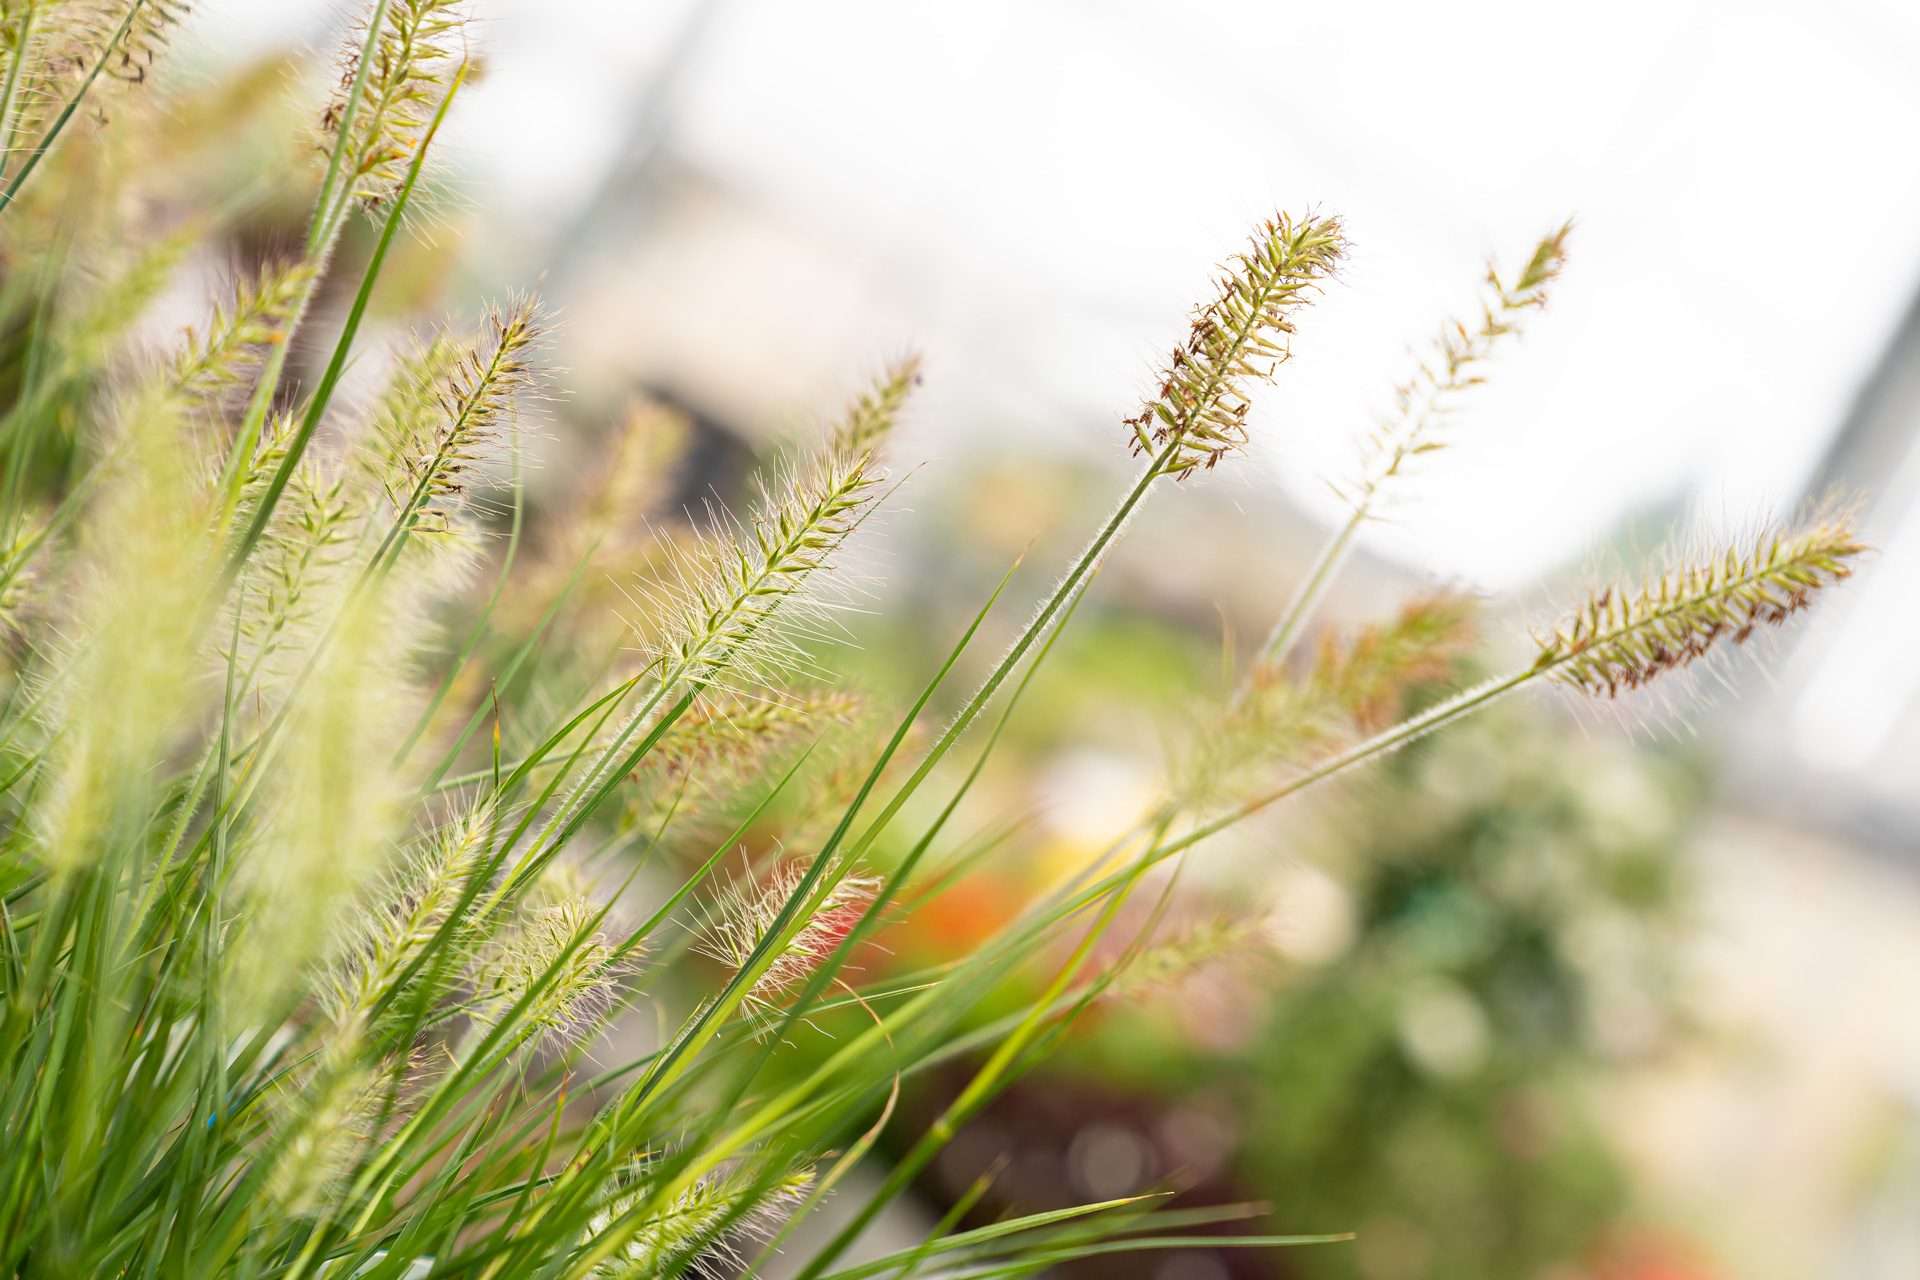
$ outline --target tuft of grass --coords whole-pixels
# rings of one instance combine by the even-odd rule
[[[1158,945],[1109,945],[1150,869],[1311,786],[1365,764],[1510,692],[1551,681],[1610,694],[1780,622],[1843,576],[1860,547],[1835,519],[1655,579],[1635,594],[1604,593],[1542,642],[1533,663],[1404,719],[1391,718],[1409,684],[1432,681],[1468,634],[1457,601],[1417,601],[1394,619],[1324,643],[1303,670],[1271,644],[1221,710],[1205,775],[1233,785],[1178,786],[1106,856],[1024,909],[973,953],[906,984],[862,977],[882,927],[912,928],[913,906],[972,870],[977,845],[949,833],[1001,733],[1133,515],[1244,443],[1258,387],[1288,358],[1288,339],[1333,274],[1345,246],[1338,219],[1281,214],[1259,224],[1173,353],[1153,402],[1127,424],[1140,469],[985,677],[933,731],[1005,583],[983,602],[909,706],[875,708],[877,741],[849,727],[860,700],[832,683],[845,551],[893,487],[886,448],[920,374],[918,360],[899,362],[809,448],[771,468],[744,515],[722,511],[702,531],[639,531],[632,508],[660,501],[688,425],[670,412],[643,408],[625,422],[612,463],[537,559],[518,562],[525,500],[519,454],[541,384],[537,303],[516,300],[484,316],[476,337],[436,327],[364,415],[337,402],[347,364],[362,357],[359,326],[467,66],[466,8],[446,0],[374,0],[334,95],[306,243],[216,304],[158,364],[121,359],[126,335],[207,222],[137,247],[105,284],[81,276],[90,233],[12,217],[0,229],[43,286],[13,341],[27,373],[0,412],[0,1273],[116,1277],[553,1277],[754,1273],[829,1196],[849,1196],[841,1229],[795,1258],[802,1276],[1024,1274],[1055,1263],[1203,1241],[1254,1248],[1328,1244],[1344,1237],[1189,1233],[1251,1210],[1158,1215],[1158,1196],[1032,1215],[963,1231],[955,1219],[913,1248],[854,1266],[841,1261],[891,1199],[1083,1009],[1234,948],[1231,923]],[[33,172],[58,172],[72,151],[51,144],[107,71],[143,75],[179,4],[0,5],[0,126],[16,144],[0,217]],[[1512,284],[1494,275],[1479,326],[1454,326],[1420,402],[1446,403],[1480,377],[1484,353],[1539,304],[1563,260],[1562,235],[1545,240]],[[950,1106],[861,1199],[841,1177],[888,1123],[903,1078],[962,1057],[977,1065]],[[376,223],[374,246],[337,333],[312,332],[334,244],[355,217]],[[456,636],[433,621],[485,561],[488,494],[510,499],[506,551],[474,615]],[[722,876],[780,805],[809,815],[805,847]],[[1428,444],[1442,407],[1407,410],[1380,481]],[[617,565],[630,623],[614,636],[580,604]],[[322,375],[289,398],[284,365],[296,337],[330,350]],[[737,797],[726,833],[681,858],[708,796]],[[62,40],[93,41],[81,80],[49,79]],[[659,1026],[644,1052],[609,1032],[630,1016]],[[789,1057],[798,1036],[830,1032],[824,1055]],[[1339,566],[1338,534],[1314,580]]]

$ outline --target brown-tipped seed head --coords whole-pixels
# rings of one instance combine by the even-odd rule
[[[1779,625],[1808,605],[1814,593],[1851,575],[1850,560],[1865,550],[1843,517],[1817,520],[1794,533],[1764,532],[1745,551],[1734,545],[1710,559],[1668,570],[1632,593],[1610,587],[1598,591],[1571,618],[1539,642],[1540,650],[1534,668],[1589,694],[1610,696],[1640,687],[1664,672],[1691,664],[1725,641],[1744,644],[1758,627]]]
[[[462,501],[467,475],[500,434],[500,428],[536,380],[535,351],[541,336],[537,304],[529,297],[490,312],[480,339],[468,343],[441,336],[401,362],[374,416],[373,429],[359,460],[367,478],[403,510],[411,532],[417,535],[446,531]]]
[[[363,77],[360,65],[362,42],[356,39],[345,56],[339,90],[323,116],[322,129],[328,136],[338,135],[343,126],[349,131],[344,154],[353,195],[376,207],[393,196],[402,183],[410,157],[420,144],[456,69],[467,14],[463,0],[391,0],[384,12]],[[351,90],[357,78],[362,81],[361,97],[354,103]]]
[[[1464,597],[1443,593],[1412,600],[1390,621],[1365,627],[1346,638],[1330,631],[1323,636],[1308,681],[1308,689],[1344,712],[1364,731],[1377,732],[1401,714],[1409,692],[1420,685],[1445,680],[1476,640],[1472,604]]]
[[[155,60],[163,48],[172,29],[189,14],[189,5],[183,0],[142,0],[128,15],[124,31],[117,43],[107,51],[103,68],[106,73],[129,83],[144,83]]]
[[[1345,240],[1338,218],[1308,216],[1297,219],[1282,212],[1253,232],[1248,249],[1230,260],[1219,282],[1220,294],[1197,312],[1187,341],[1172,352],[1155,397],[1128,423],[1135,455],[1165,455],[1160,473],[1183,477],[1199,467],[1210,467],[1246,441],[1245,421],[1250,409],[1248,383],[1269,379],[1290,354],[1287,339],[1293,333],[1292,312],[1311,301],[1345,253]]]

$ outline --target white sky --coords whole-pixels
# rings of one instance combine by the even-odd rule
[[[1512,261],[1563,215],[1578,218],[1573,264],[1552,309],[1508,358],[1396,525],[1376,531],[1382,550],[1493,586],[1508,585],[1579,549],[1631,504],[1679,494],[1742,519],[1797,486],[1920,281],[1920,4],[1881,0],[1804,3],[1342,3],[811,3],[735,0],[722,6],[676,99],[672,145],[745,199],[894,284],[905,304],[855,350],[808,353],[853,368],[913,342],[932,348],[937,376],[965,384],[945,399],[947,429],[970,436],[1051,430],[1108,442],[1217,261],[1272,207],[1339,210],[1356,244],[1347,277],[1303,324],[1295,362],[1261,404],[1261,463],[1304,501],[1331,512],[1321,479],[1339,476],[1415,343],[1470,299],[1486,254]],[[460,108],[455,144],[475,190],[510,224],[557,227],[619,150],[629,108],[688,5],[601,0],[482,0],[490,76]],[[194,24],[221,31],[223,48],[324,32],[330,6],[298,0],[202,0]],[[717,280],[729,306],[755,306],[750,283]],[[768,279],[766,306],[805,310]]]

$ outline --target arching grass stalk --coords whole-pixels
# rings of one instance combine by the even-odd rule
[[[689,1160],[707,1146],[771,1060],[775,1045],[784,1042],[807,1017],[822,1010],[822,998],[848,962],[875,932],[925,856],[980,777],[999,740],[1031,684],[1085,594],[1085,582],[1069,599],[1058,625],[1052,629],[1010,695],[991,732],[977,750],[974,761],[940,811],[897,864],[889,868],[874,898],[830,954],[816,964],[808,982],[779,1022],[764,1039],[762,1050],[740,1071],[725,1096],[727,1105],[713,1109],[708,1123],[685,1145]],[[971,628],[896,732],[896,742],[940,683],[971,637]],[[822,880],[814,900],[802,902],[794,895],[796,921],[808,920],[835,884],[831,877]],[[869,779],[877,779],[892,751],[888,750],[874,766]],[[764,945],[770,950],[785,944],[769,929]],[[686,1177],[686,1169],[676,1165],[665,1169],[666,1175]],[[874,1028],[884,1041],[889,1035],[887,1022]],[[975,621],[976,627],[994,601],[990,600]]]
[[[1721,637],[1743,643],[1754,626],[1780,623],[1807,605],[1814,591],[1850,576],[1848,561],[1864,550],[1843,521],[1822,519],[1795,533],[1763,532],[1748,553],[1732,548],[1702,563],[1665,572],[1632,595],[1611,589],[1597,593],[1570,621],[1540,643],[1540,653],[1531,665],[1474,687],[1376,734],[1171,840],[1165,837],[1179,810],[1163,808],[1137,860],[1083,892],[1071,907],[1099,905],[1099,916],[1027,1018],[1017,1025],[863,1207],[801,1273],[800,1280],[817,1280],[827,1265],[849,1247],[885,1203],[902,1191],[991,1093],[1039,1030],[1047,1010],[1058,1000],[1145,871],[1254,816],[1275,804],[1457,721],[1530,684],[1553,679],[1590,693],[1613,694],[1620,687],[1637,687],[1665,671],[1704,657]]]
[[[1255,663],[1276,666],[1283,663],[1344,562],[1360,529],[1374,518],[1386,490],[1412,460],[1447,447],[1442,432],[1467,394],[1484,381],[1483,367],[1498,346],[1519,333],[1525,315],[1546,307],[1549,289],[1565,264],[1570,221],[1538,241],[1520,275],[1509,285],[1489,263],[1476,319],[1448,321],[1408,379],[1395,388],[1395,412],[1369,437],[1367,455],[1359,475],[1345,487],[1335,487],[1351,508],[1348,516],[1317,555],[1306,576],[1261,647]]]
[[[1630,595],[1610,587],[1597,592],[1559,628],[1542,640],[1535,662],[1468,689],[1339,752],[1175,838],[1156,843],[1145,857],[1155,863],[1184,851],[1298,793],[1376,759],[1478,711],[1523,688],[1553,681],[1593,696],[1611,697],[1710,656],[1720,646],[1745,643],[1756,627],[1780,625],[1808,606],[1815,593],[1852,575],[1849,562],[1866,551],[1844,519],[1821,518],[1794,532],[1766,531],[1756,537],[1751,552],[1730,546],[1695,564],[1662,573]],[[1112,876],[1087,889],[1077,901],[1093,903],[1122,880]]]

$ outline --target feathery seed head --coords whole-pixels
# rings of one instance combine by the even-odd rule
[[[408,165],[450,83],[461,52],[461,36],[468,17],[463,0],[389,0],[364,75],[363,96],[347,120],[351,87],[359,74],[364,39],[354,39],[345,54],[339,88],[322,118],[323,133],[336,138],[344,126],[348,131],[343,161],[353,195],[371,207],[380,207],[400,189]]]
[[[173,27],[183,20],[191,10],[186,0],[130,0],[116,7],[120,14],[130,14],[126,28],[117,45],[109,49],[105,66],[107,73],[129,83],[143,83]]]
[[[877,496],[877,480],[865,458],[849,461],[827,455],[815,465],[792,468],[768,486],[755,514],[728,538],[705,537],[685,549],[672,549],[674,565],[652,592],[644,583],[635,588],[667,620],[653,654],[671,678],[711,682],[730,672],[746,682],[768,677],[767,669],[796,665],[802,660],[791,639],[778,634],[770,624],[780,613],[786,631],[818,630],[831,606],[820,580],[833,555],[870,510]],[[636,622],[635,630],[645,635],[649,629]]]
[[[235,285],[232,305],[216,304],[204,335],[189,327],[183,348],[172,362],[170,372],[172,385],[185,395],[208,399],[242,382],[265,349],[284,343],[295,315],[315,274],[311,265],[297,261],[265,266],[255,279],[242,279]]]
[[[1323,636],[1308,683],[1342,710],[1362,731],[1375,732],[1402,714],[1407,693],[1416,686],[1446,678],[1475,639],[1472,604],[1461,596],[1440,594],[1409,601],[1391,622],[1364,627],[1345,640],[1330,631]]]
[[[810,725],[849,723],[857,713],[861,702],[854,694],[816,687],[785,697],[749,697],[737,694],[723,694],[707,697],[675,723],[653,753],[659,766],[674,774],[689,774],[705,780],[718,774],[731,774],[741,763],[752,761],[785,742]]]
[[[363,1042],[355,1030],[350,1028],[330,1038],[303,1089],[285,1096],[289,1113],[282,1122],[290,1130],[265,1182],[266,1197],[280,1211],[293,1219],[322,1212],[327,1197],[351,1168],[356,1153],[368,1139],[375,1120],[380,1091],[376,1074],[354,1060]]]
[[[852,723],[862,706],[856,694],[812,686],[793,692],[770,691],[752,696],[728,692],[706,694],[674,724],[633,776],[642,786],[623,818],[625,825],[658,832],[669,819],[686,820],[691,813],[697,818],[703,802],[722,797],[760,776],[768,761],[807,732]]]
[[[766,1010],[805,981],[851,933],[877,895],[882,883],[876,877],[845,875],[835,881],[748,993],[747,1005]],[[781,862],[761,884],[749,878],[736,879],[717,896],[694,947],[736,973],[747,965],[754,951],[771,932],[783,908],[799,888],[808,871],[807,863],[796,859]]]
[[[474,355],[474,348],[441,333],[400,358],[371,416],[370,430],[357,459],[371,482],[388,492],[403,491],[407,476],[423,465],[440,420],[440,389],[451,380],[458,365]]]
[[[488,318],[485,345],[462,353],[440,393],[441,428],[434,441],[434,451],[424,459],[410,460],[415,483],[429,498],[458,492],[461,477],[477,456],[477,447],[493,435],[498,422],[533,381],[531,349],[540,336],[534,299],[526,298],[503,310],[495,310]]]
[[[135,247],[115,274],[84,294],[60,326],[58,349],[70,373],[90,372],[107,364],[133,325],[168,285],[176,271],[207,230],[204,222],[192,220],[168,234]]]
[[[37,554],[45,547],[46,518],[42,515],[30,512],[22,518],[13,538],[0,546],[0,671],[4,670],[7,644],[24,631],[26,612],[38,577]]]
[[[404,867],[389,879],[388,891],[374,904],[362,932],[333,971],[333,980],[326,994],[330,1022],[337,1026],[365,1024],[381,1001],[390,999],[420,954],[449,922],[452,912],[486,855],[494,814],[493,804],[484,801],[424,837]]]
[[[1229,261],[1219,281],[1219,295],[1197,312],[1187,341],[1174,349],[1162,376],[1157,397],[1127,422],[1135,456],[1170,451],[1160,473],[1183,478],[1199,467],[1212,468],[1225,454],[1245,443],[1251,382],[1267,380],[1289,356],[1288,339],[1294,330],[1292,314],[1312,300],[1346,252],[1343,231],[1338,218],[1309,216],[1297,219],[1282,212],[1253,233],[1248,249]]]
[[[388,747],[412,716],[417,697],[408,673],[420,632],[394,590],[372,590],[350,601],[332,624],[329,642],[318,650],[310,677],[301,684],[287,713],[287,749],[272,775],[272,801],[235,861],[236,877],[245,897],[244,924],[232,969],[243,1007],[263,1008],[309,977],[316,963],[331,962],[352,939],[341,932],[351,927],[365,892],[386,873],[411,824],[407,809],[408,779],[393,768]]]
[[[624,1176],[627,1184],[641,1189],[612,1201],[588,1223],[587,1239],[591,1241],[618,1227],[627,1236],[614,1258],[594,1269],[595,1280],[665,1280],[670,1270],[709,1261],[728,1274],[746,1267],[741,1246],[769,1239],[805,1199],[815,1180],[812,1168],[802,1167],[768,1179],[743,1166],[724,1168],[699,1179],[664,1203],[641,1223],[629,1223],[622,1220],[648,1198],[647,1172],[650,1162],[641,1160]],[[702,1265],[693,1274],[710,1274]]]
[[[469,344],[439,337],[401,363],[375,416],[371,438],[361,455],[363,471],[384,493],[411,537],[449,533],[464,506],[465,477],[498,437],[500,427],[535,380],[531,353],[540,336],[536,305],[530,297],[489,315],[483,341]]]
[[[104,75],[132,84],[143,83],[171,31],[191,10],[186,0],[16,0],[0,8],[0,52],[9,60],[26,57],[19,106],[24,132],[34,136],[44,131],[63,99],[97,62]]]
[[[1510,311],[1545,306],[1547,301],[1545,289],[1557,279],[1566,259],[1566,242],[1572,231],[1573,223],[1571,218],[1539,241],[1525,268],[1510,288],[1504,285],[1493,265],[1489,265],[1488,282],[1501,298],[1504,308]]]
[[[1370,511],[1381,487],[1416,457],[1446,448],[1446,440],[1438,438],[1466,393],[1485,382],[1483,368],[1501,341],[1519,332],[1526,312],[1543,309],[1566,261],[1566,243],[1573,225],[1568,221],[1537,243],[1523,271],[1510,283],[1504,281],[1495,264],[1488,264],[1476,323],[1450,319],[1442,327],[1428,353],[1417,360],[1413,374],[1394,389],[1394,411],[1366,438],[1360,475],[1350,488],[1334,485],[1335,491],[1363,512]]]
[[[1540,650],[1533,668],[1590,695],[1616,696],[1619,692],[1638,688],[1667,671],[1689,665],[1726,641],[1743,645],[1757,628],[1781,625],[1809,604],[1813,594],[1852,575],[1851,560],[1865,550],[1844,516],[1828,516],[1791,532],[1763,531],[1746,548],[1729,544],[1721,555],[1666,570],[1633,591],[1608,587],[1593,594],[1584,606],[1546,637],[1535,637]]]
[[[1261,929],[1260,921],[1226,919],[1198,922],[1174,938],[1143,948],[1124,961],[1103,995],[1109,1000],[1175,984],[1228,957],[1245,955],[1249,948],[1258,946]]]
[[[1249,784],[1265,782],[1274,763],[1298,765],[1359,734],[1375,732],[1404,712],[1408,693],[1418,685],[1446,678],[1473,641],[1472,609],[1464,598],[1441,594],[1409,602],[1392,620],[1363,627],[1346,636],[1332,631],[1323,636],[1311,667],[1297,675],[1276,661],[1259,661],[1248,672],[1245,685],[1220,718],[1211,722],[1175,763],[1174,791],[1185,804],[1201,809],[1243,793]]]
[[[232,600],[241,644],[236,658],[256,687],[271,685],[290,673],[281,670],[285,656],[303,654],[312,641],[325,603],[336,600],[350,553],[350,534],[354,508],[340,479],[315,464],[297,467],[273,519],[248,562],[245,584]]]
[[[51,790],[36,810],[46,842],[46,856],[55,868],[73,868],[101,857],[130,834],[124,827],[150,801],[147,790],[172,743],[190,720],[200,693],[194,610],[209,588],[214,553],[198,480],[181,444],[178,408],[148,386],[118,409],[117,442],[99,466],[105,483],[81,528],[74,560],[55,604],[74,643],[54,664],[43,716],[53,736]]]
[[[692,421],[685,413],[654,401],[642,399],[629,409],[603,469],[598,469],[598,484],[585,503],[572,545],[583,553],[592,542],[619,535],[661,505],[688,450],[692,434]]]
[[[593,927],[600,910],[589,897],[552,894],[522,905],[517,922],[501,932],[473,963],[473,978],[478,994],[474,1016],[489,1024],[512,1015],[526,1036],[537,1036],[553,1048],[575,1041],[597,1029],[613,1007],[622,968],[609,941]],[[514,1009],[532,991],[532,999],[515,1014]]]
[[[838,458],[851,461],[876,453],[891,433],[901,408],[921,379],[921,358],[915,354],[906,357],[893,365],[865,392],[855,401],[831,436],[831,453]]]

